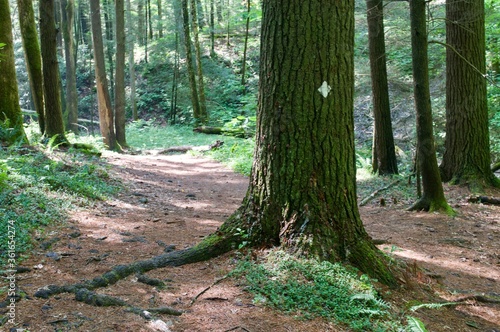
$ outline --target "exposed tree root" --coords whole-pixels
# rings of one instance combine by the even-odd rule
[[[496,171],[500,170],[500,162],[498,162],[494,164],[491,169],[492,169],[492,172],[496,172]]]
[[[225,253],[233,249],[233,245],[238,239],[232,236],[214,234],[209,236],[197,245],[191,248],[167,253],[145,260],[133,262],[128,265],[118,265],[102,275],[81,283],[60,286],[54,285],[48,285],[38,290],[35,294],[36,297],[43,298],[48,298],[51,296],[62,293],[72,293],[76,294],[81,291],[86,292],[111,285],[133,274],[137,273],[141,274],[151,270],[170,266],[173,267],[207,260]],[[88,304],[98,305],[91,302]]]
[[[448,205],[446,201],[441,202],[439,201],[435,202],[430,199],[425,198],[425,194],[424,196],[412,205],[407,211],[419,211],[436,212],[440,212],[451,216],[455,215],[455,211]]]
[[[122,306],[127,308],[127,311],[132,312],[146,319],[151,319],[151,313],[159,313],[180,316],[183,312],[169,307],[151,308],[145,310],[138,307],[133,306],[118,298],[100,294],[90,291],[86,289],[79,289],[75,294],[75,299],[78,301],[83,302],[90,305],[102,307],[111,306]]]

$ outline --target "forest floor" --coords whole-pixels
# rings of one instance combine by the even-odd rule
[[[148,272],[148,276],[167,280],[167,288],[160,289],[140,283],[135,277],[130,277],[97,292],[118,297],[141,308],[170,306],[187,312],[178,317],[163,315],[150,322],[119,307],[94,307],[74,300],[74,294],[63,294],[46,299],[32,297],[36,290],[48,284],[74,283],[97,276],[117,265],[151,257],[169,249],[182,249],[192,246],[217,228],[240,205],[248,184],[248,179],[211,160],[187,155],[162,155],[149,153],[140,155],[105,154],[105,161],[111,165],[110,173],[121,180],[127,189],[105,202],[97,202],[92,208],[72,211],[69,220],[48,228],[40,236],[31,257],[22,263],[32,271],[17,275],[18,287],[28,295],[16,304],[16,325],[32,331],[248,331],[256,332],[315,331],[348,331],[346,329],[320,319],[304,321],[253,303],[252,296],[239,286],[237,280],[227,279],[215,285],[189,306],[192,299],[219,278],[225,276],[234,266],[237,257],[232,253],[204,262],[178,267],[163,268]],[[361,209],[362,218],[372,238],[387,240],[380,248],[409,263],[401,289],[389,291],[381,287],[384,299],[399,309],[403,320],[408,304],[452,301],[465,296],[481,294],[500,296],[500,207],[467,203],[469,193],[464,188],[446,188],[449,200],[458,213],[456,217],[404,211],[407,206],[387,196],[387,206],[381,207],[378,199]],[[411,314],[424,321],[429,331],[500,331],[500,304],[484,303],[475,299],[464,301],[463,305],[432,309],[423,309]],[[500,196],[498,191],[489,194]]]

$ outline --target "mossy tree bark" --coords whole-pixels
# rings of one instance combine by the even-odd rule
[[[15,67],[15,62],[13,45],[12,24],[10,17],[10,9],[8,0],[0,0],[0,30],[0,43],[5,44],[3,47],[0,47],[0,119],[3,125],[8,124],[9,128],[14,129],[12,137],[4,138],[6,143],[10,144],[19,139],[27,141],[24,131],[21,110],[19,104],[19,99],[18,90]]]
[[[57,135],[55,143],[67,143],[62,112],[61,90],[59,69],[57,55],[57,32],[55,17],[55,4],[54,0],[41,0],[39,5],[40,17],[40,36],[41,44],[42,66],[45,107],[45,136],[49,139]]]
[[[452,209],[447,203],[445,198],[436,156],[433,132],[433,125],[428,73],[427,35],[426,20],[426,0],[410,0],[411,37],[412,49],[412,58],[414,89],[414,95],[416,111],[417,125],[417,157],[422,177],[423,195],[410,209],[414,210],[439,211],[443,211],[446,213],[452,213]]]
[[[486,73],[485,13],[484,0],[473,1],[447,0],[446,5],[446,42],[448,46],[446,53],[446,129],[445,150],[440,167],[444,181],[450,181],[454,184],[470,184],[473,189],[480,189],[485,186],[500,185],[490,168],[491,161],[489,137],[486,78],[482,75]]]
[[[127,146],[125,129],[126,125],[125,110],[125,50],[126,43],[125,26],[125,17],[124,0],[115,0],[116,24],[116,64],[115,87],[115,129],[117,142],[122,148]]]
[[[236,218],[243,221],[254,244],[280,245],[300,253],[331,261],[347,261],[372,276],[388,284],[395,282],[380,253],[371,241],[362,224],[358,210],[356,196],[353,109],[354,71],[354,1],[289,0],[285,1],[264,1],[261,39],[259,103],[255,157],[249,188],[242,207],[236,212]]]
[[[113,117],[113,112],[108,87],[108,83],[106,75],[101,23],[100,5],[99,0],[90,0],[92,35],[93,40],[94,60],[98,105],[99,113],[100,131],[104,142],[109,150],[114,150],[116,147],[116,140]]]
[[[75,133],[79,133],[78,120],[78,98],[76,82],[76,48],[73,31],[74,21],[74,0],[61,0],[62,25],[65,49],[66,73],[66,109],[68,124],[68,129]]]
[[[372,89],[372,93],[374,120],[374,126],[372,160],[372,171],[381,175],[394,174],[398,173],[397,161],[395,151],[393,132],[392,128],[387,74],[385,44],[383,14],[383,0],[366,0],[367,9],[368,36]]]
[[[45,133],[45,111],[43,91],[43,84],[42,65],[40,45],[39,43],[32,0],[17,0],[20,26],[24,49],[28,74],[35,110],[37,112],[39,128],[42,135]]]

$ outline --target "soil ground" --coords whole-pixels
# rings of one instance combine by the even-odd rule
[[[96,203],[92,208],[72,211],[70,219],[48,229],[40,235],[32,256],[22,264],[32,270],[17,276],[18,287],[28,295],[16,304],[16,326],[35,331],[248,331],[256,332],[315,331],[348,331],[324,320],[302,321],[268,308],[254,305],[251,296],[233,280],[227,279],[215,285],[190,305],[192,299],[232,269],[236,260],[234,252],[209,261],[173,268],[163,268],[146,273],[150,277],[166,280],[167,287],[161,290],[138,282],[137,277],[130,277],[97,292],[115,296],[142,308],[168,306],[187,311],[179,317],[160,315],[154,320],[148,321],[119,307],[94,307],[74,300],[74,295],[63,294],[46,299],[32,297],[36,290],[48,284],[65,284],[93,278],[115,266],[161,254],[165,250],[189,248],[214,230],[239,206],[247,188],[248,179],[211,160],[187,155],[170,155],[146,154],[140,155],[108,154],[104,157],[112,167],[110,172],[128,188],[109,201]],[[500,207],[467,203],[469,193],[464,188],[447,188],[447,197],[458,213],[456,217],[405,211],[406,204],[386,196],[387,206],[381,207],[377,198],[361,209],[362,218],[372,238],[387,240],[380,248],[409,263],[399,290],[380,289],[384,299],[400,309],[402,320],[407,313],[402,310],[413,303],[452,301],[468,295],[500,296]],[[430,310],[424,309],[410,314],[424,320],[429,331],[500,331],[500,304],[485,303],[476,299],[465,300],[462,305]],[[490,194],[500,196],[498,191]]]

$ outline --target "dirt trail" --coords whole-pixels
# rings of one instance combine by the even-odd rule
[[[231,280],[223,281],[204,294],[190,307],[190,300],[233,268],[234,253],[209,261],[176,268],[164,268],[149,272],[148,276],[165,280],[168,287],[162,290],[137,282],[137,278],[129,277],[98,293],[116,296],[141,308],[168,306],[188,311],[179,317],[159,316],[157,321],[150,322],[119,307],[97,308],[75,301],[73,295],[64,294],[45,300],[31,297],[37,289],[48,284],[65,284],[93,278],[114,266],[157,255],[165,251],[190,247],[217,228],[240,204],[249,180],[212,161],[187,155],[130,155],[106,154],[105,158],[112,166],[110,172],[124,182],[126,189],[110,201],[97,203],[92,208],[72,212],[70,220],[41,234],[32,257],[22,264],[33,270],[18,277],[18,286],[29,296],[18,303],[16,320],[19,326],[34,331],[248,331],[256,332],[305,331],[344,331],[320,319],[306,322],[252,304],[252,298]],[[432,214],[404,212],[402,206],[377,207],[373,205],[361,209],[362,217],[370,234],[377,239],[390,239],[389,243],[381,246],[410,261],[415,260],[433,274],[433,279],[416,271],[409,271],[409,280],[415,276],[435,289],[435,278],[440,282],[443,299],[453,300],[450,290],[463,294],[475,292],[500,295],[500,208],[465,204],[463,192],[452,192],[459,215],[454,219]],[[429,331],[500,331],[500,305],[474,303],[465,306],[416,313],[428,324]],[[389,301],[402,305],[416,296],[425,301],[419,291],[423,285],[414,285],[412,280],[403,290],[393,292]]]

